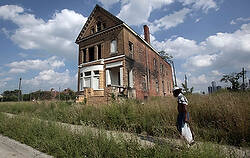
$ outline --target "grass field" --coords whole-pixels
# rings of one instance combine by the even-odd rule
[[[115,141],[115,139],[111,137],[108,138],[105,134],[100,132],[98,135],[94,135],[90,132],[78,133],[73,133],[66,129],[54,123],[48,122],[44,122],[34,119],[30,119],[30,116],[24,115],[16,117],[10,118],[0,113],[0,133],[4,135],[26,144],[30,146],[55,157],[59,157],[76,158],[80,157],[97,158],[119,158],[134,157],[138,158],[143,157],[155,157],[159,158],[172,157],[182,157],[191,158],[195,157],[206,158],[212,157],[215,158],[226,157],[223,152],[221,152],[219,148],[211,144],[207,143],[195,148],[188,149],[188,148],[177,149],[168,144],[164,143],[157,144],[154,146],[141,146],[137,141],[132,138],[129,140],[125,140],[121,137],[119,142]]]
[[[172,97],[163,97],[165,98],[154,97],[143,103],[135,100],[127,100],[120,103],[114,102],[108,105],[95,106],[89,105],[77,104],[70,102],[47,102],[49,101],[35,103],[33,102],[22,102],[18,103],[14,102],[4,103],[6,102],[0,103],[0,112],[6,112],[22,115],[26,115],[43,119],[63,122],[73,124],[80,124],[111,130],[116,130],[137,133],[141,133],[153,136],[176,138],[178,138],[178,136],[175,125],[177,116],[176,99]],[[210,95],[188,95],[187,97],[190,105],[189,110],[191,118],[191,125],[195,134],[196,140],[217,142],[216,143],[238,146],[250,147],[250,93],[235,92],[231,93],[227,92],[223,92]]]

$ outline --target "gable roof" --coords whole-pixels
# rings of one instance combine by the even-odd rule
[[[119,24],[125,23],[124,22],[109,12],[103,8],[96,4],[95,8],[93,10],[85,23],[77,38],[75,42],[78,43],[78,41],[80,41],[83,37],[86,30],[93,17],[96,12],[97,11],[101,11],[109,17],[115,21]]]
[[[106,10],[98,5],[97,3],[95,7],[96,8],[94,8],[83,27],[75,42],[75,43],[79,44],[79,43],[83,38],[84,33],[86,29],[88,26],[88,25],[93,17],[93,16],[97,10],[99,10],[103,11],[103,12],[114,20],[118,22],[119,24],[117,25],[121,26],[124,26],[126,28],[133,34],[137,37],[146,45],[152,50],[159,56],[167,63],[170,65],[170,63],[163,59],[157,50],[152,47],[150,43],[149,43],[144,39],[129,26],[124,22]],[[96,34],[91,35],[86,38],[88,38],[92,36],[94,36],[98,34],[109,30],[112,29],[112,28],[107,28],[109,29],[103,30],[103,31]],[[116,27],[118,26],[116,26],[112,27]]]

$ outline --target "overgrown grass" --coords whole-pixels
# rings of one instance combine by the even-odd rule
[[[113,102],[112,104],[99,106],[93,106],[60,102],[20,103],[0,103],[0,111],[14,113],[16,114],[25,113],[44,119],[64,122],[74,124],[82,124],[110,130],[117,130],[147,134],[153,136],[168,137],[177,138],[178,136],[175,126],[177,114],[177,106],[176,99],[172,97],[165,97],[163,98],[155,97],[142,104],[141,102],[134,100],[128,100],[121,103]],[[250,146],[250,92],[243,93],[239,92],[235,93],[223,92],[225,93],[216,93],[212,95],[188,95],[187,97],[189,101],[189,110],[191,118],[191,125],[195,134],[196,139],[206,141],[211,141],[225,144],[241,146]]]
[[[194,148],[189,149],[185,148],[178,150],[172,147],[167,144],[156,144],[155,146],[147,147],[143,147],[134,140],[125,141],[122,137],[118,143],[115,139],[111,137],[107,138],[107,136],[103,133],[94,136],[91,132],[79,133],[78,134],[69,132],[68,130],[53,123],[44,122],[32,119],[28,116],[22,116],[10,118],[0,113],[0,133],[30,146],[48,154],[57,157],[64,157],[71,158],[84,157],[95,158],[100,157],[105,158],[105,157],[109,158],[124,157],[122,158],[131,157],[156,157],[160,158],[171,157],[188,157],[186,158],[200,157],[204,158],[209,157],[218,158],[226,156],[215,146],[208,144]]]

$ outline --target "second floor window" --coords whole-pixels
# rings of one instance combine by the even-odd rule
[[[129,55],[132,59],[133,57],[134,47],[132,42],[129,42],[129,53],[130,53]]]
[[[115,39],[111,41],[110,50],[111,54],[116,53],[117,53],[117,39],[116,41]]]

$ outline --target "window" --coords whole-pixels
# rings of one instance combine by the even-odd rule
[[[132,42],[129,42],[129,55],[132,59],[133,57],[134,47]]]
[[[86,63],[86,49],[83,49],[83,63]]]
[[[107,28],[106,27],[106,23],[103,23],[103,29]]]
[[[110,48],[111,54],[116,53],[117,53],[117,40],[112,40],[111,43],[111,47]]]
[[[94,47],[90,47],[89,50],[89,62],[96,60],[95,59]]]
[[[93,26],[91,29],[91,34],[94,34],[95,32],[95,30]]]
[[[156,79],[156,91],[158,94],[159,90],[159,86],[158,79]]]
[[[154,58],[153,60],[154,68],[156,68],[156,59]]]
[[[97,32],[101,31],[102,30],[101,26],[102,24],[99,20],[97,23]]]
[[[98,47],[98,60],[102,58],[102,53],[101,44],[96,46]]]
[[[163,74],[164,72],[164,66],[161,62],[160,64],[160,73]]]
[[[162,89],[164,96],[165,94],[165,88],[164,81],[162,81]]]
[[[95,71],[94,72],[95,75],[99,75],[99,70],[97,70]]]
[[[83,90],[83,73],[80,73],[80,90]]]
[[[91,76],[91,71],[86,72],[84,73],[85,75],[85,77],[90,76]]]

